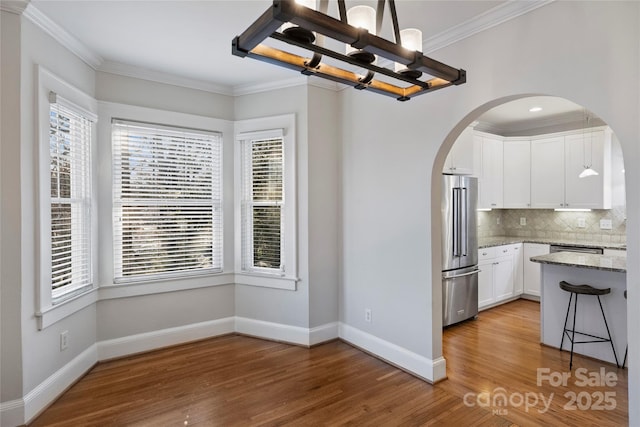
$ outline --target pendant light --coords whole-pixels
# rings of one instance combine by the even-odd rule
[[[401,39],[412,39],[408,31],[401,38],[394,0],[378,0],[376,9],[365,7],[352,8],[348,18],[345,0],[337,0],[338,18],[328,15],[328,0],[273,0],[272,5],[245,30],[232,40],[232,54],[242,58],[247,57],[294,70],[308,76],[314,76],[351,86],[355,88],[393,97],[400,101],[407,101],[415,96],[466,83],[466,72],[423,55],[421,35],[417,46],[411,47]],[[379,36],[387,3],[389,7],[394,41],[387,40]],[[377,57],[385,60],[382,65],[377,64]],[[324,43],[325,38],[339,43]],[[272,46],[268,41],[281,43]],[[402,64],[388,67],[392,63]],[[293,46],[295,51],[287,50]],[[345,45],[349,46],[345,54]],[[364,69],[367,75],[360,73]]]
[[[590,160],[587,164],[586,157],[586,152],[587,152],[585,139],[585,131],[588,126],[590,118],[584,109],[585,122],[585,126],[583,128],[583,164],[584,170],[577,176],[580,178],[584,178],[592,176],[596,176],[600,174],[592,168],[593,154],[593,133],[589,131],[589,138],[590,142],[589,147],[590,156]]]

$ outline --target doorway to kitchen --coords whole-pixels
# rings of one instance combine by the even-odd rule
[[[444,163],[442,174],[474,176],[478,179],[477,233],[478,247],[478,318],[447,327],[443,334],[443,354],[448,363],[448,378],[455,378],[473,371],[483,379],[477,385],[478,393],[504,386],[495,375],[496,363],[504,367],[513,375],[511,392],[535,392],[540,382],[540,369],[553,369],[561,373],[569,370],[569,352],[559,352],[553,345],[541,346],[541,326],[544,322],[539,303],[541,291],[541,264],[532,262],[530,258],[551,253],[551,245],[576,246],[599,249],[607,256],[626,258],[626,205],[624,164],[620,143],[611,128],[594,113],[566,99],[549,96],[528,96],[509,100],[486,110],[460,132]],[[615,374],[626,386],[626,372],[608,364],[582,357],[582,364],[590,369],[597,365]],[[470,357],[483,362],[476,366],[471,360],[460,361],[461,348]],[[626,327],[624,336],[617,345],[620,354],[625,353]],[[488,339],[481,343],[477,338],[490,335],[495,337],[487,353]],[[619,404],[626,408],[626,401],[620,398]],[[556,347],[560,346],[560,328]]]

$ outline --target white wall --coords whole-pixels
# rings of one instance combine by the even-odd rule
[[[445,89],[402,103],[374,95],[347,90],[343,95],[344,123],[355,124],[343,128],[343,259],[342,320],[347,324],[435,361],[441,356],[440,199],[440,173],[448,150],[463,128],[481,113],[514,95],[540,94],[561,96],[586,107],[610,125],[621,141],[626,165],[638,164],[640,132],[638,128],[639,50],[640,5],[636,2],[555,2],[433,53],[433,58],[468,70],[468,83],[462,86]],[[640,258],[640,195],[637,189],[640,171],[627,167],[628,246],[630,259]],[[640,366],[640,338],[630,338],[631,365]],[[628,283],[636,283],[640,278],[640,262],[629,262]],[[630,381],[630,396],[640,397],[640,385]],[[364,323],[365,307],[373,309],[373,323]],[[640,314],[631,309],[628,323],[638,324]],[[640,296],[630,291],[630,305],[638,306]],[[632,420],[640,420],[640,409],[632,407]]]
[[[305,328],[309,328],[309,287],[308,202],[308,169],[307,165],[308,149],[308,127],[307,86],[297,86],[275,91],[271,91],[237,97],[234,110],[234,119],[240,120],[288,114],[295,114],[297,170],[297,196],[298,212],[297,216],[298,238],[298,275],[300,280],[295,291],[243,285],[236,285],[235,306],[236,316]]]
[[[307,191],[309,199],[309,235],[310,327],[316,327],[338,321],[339,289],[339,261],[340,257],[339,226],[340,177],[339,159],[341,132],[341,111],[338,94],[334,91],[308,86],[308,102],[309,114],[308,127],[309,131],[308,140],[308,166],[309,182]]]
[[[35,316],[38,263],[38,241],[37,232],[38,194],[36,185],[38,136],[35,117],[36,107],[36,65],[42,65],[61,78],[69,82],[87,94],[93,95],[95,82],[93,70],[26,19],[22,19],[21,34],[21,78],[20,82],[21,100],[20,177],[14,177],[14,185],[20,188],[20,194],[15,195],[14,203],[19,203],[21,207],[21,237],[20,260],[14,265],[21,269],[21,286],[23,389],[25,393],[31,391],[51,375],[96,342],[95,306],[90,306],[39,332]],[[69,330],[69,348],[61,353],[59,343],[59,333],[64,330]]]
[[[20,231],[21,223],[20,188],[14,184],[20,181],[20,46],[20,16],[2,11],[1,15],[0,30],[0,49],[2,69],[0,76],[1,107],[0,112],[1,125],[0,164],[0,233],[2,237],[0,244],[0,340],[0,402],[6,402],[21,398],[23,393],[22,380],[21,309],[21,271],[20,267],[21,237]]]

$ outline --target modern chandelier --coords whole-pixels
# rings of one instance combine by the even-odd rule
[[[316,0],[274,0],[273,5],[242,33],[232,40],[232,54],[241,57],[249,57],[295,70],[309,76],[317,76],[340,83],[394,97],[402,102],[418,95],[466,82],[466,72],[462,69],[457,69],[428,57],[422,54],[422,33],[415,29],[399,30],[395,1],[388,0],[395,42],[379,37],[385,8],[385,0],[377,0],[377,10],[367,6],[356,6],[346,11],[345,0],[337,0],[340,20],[327,15],[328,0],[319,0],[319,10],[315,10]],[[269,38],[313,52],[312,57],[307,57],[281,50],[262,43]],[[325,37],[332,39],[345,46],[345,54],[325,47]],[[354,71],[323,62],[324,56],[351,66]],[[394,63],[393,69],[377,65],[377,55]],[[376,75],[387,76],[385,80],[377,79]],[[421,79],[423,73],[430,77]]]

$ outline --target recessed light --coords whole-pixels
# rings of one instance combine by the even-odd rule
[[[538,106],[534,107],[533,107],[529,109],[529,112],[537,112],[542,111],[542,107],[536,107]]]

